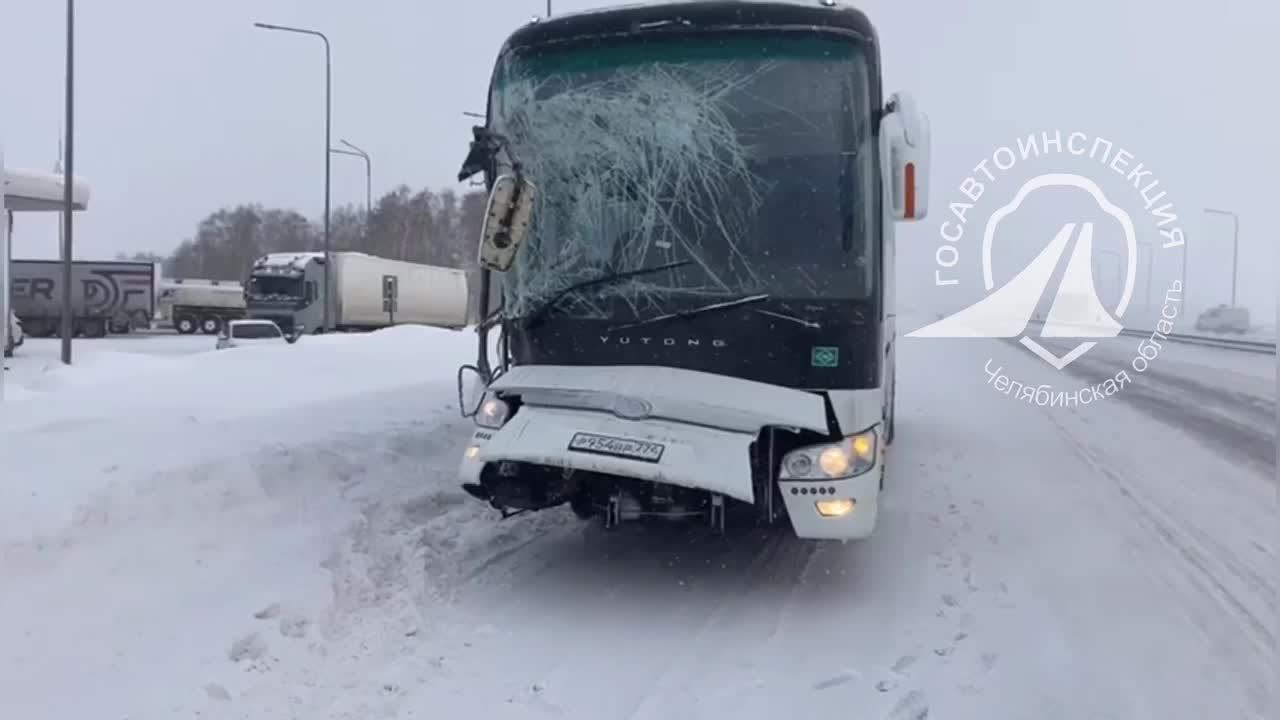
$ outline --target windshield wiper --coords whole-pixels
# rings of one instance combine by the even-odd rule
[[[564,298],[573,293],[589,287],[617,283],[635,277],[659,272],[680,267],[691,264],[692,260],[685,260],[666,264],[622,272],[609,273],[599,277],[573,284],[559,291],[539,307],[525,315],[522,322],[522,328],[527,329],[541,322]]]
[[[813,329],[821,330],[821,324],[817,322],[794,316],[778,312],[757,309],[753,312],[764,315],[790,321],[804,326]]]
[[[842,147],[853,147],[853,152],[841,152],[841,171],[838,183],[838,194],[840,205],[840,231],[842,252],[849,253],[853,248],[854,242],[855,218],[854,209],[855,205],[853,184],[857,151],[854,141],[856,129],[853,125],[853,113],[843,113],[840,130]],[[854,107],[850,89],[842,86],[842,95],[843,107]]]
[[[769,294],[760,294],[727,301],[662,315],[626,324],[610,327],[609,332],[653,324],[672,319],[683,318],[715,311],[734,308],[744,305],[758,303],[771,299]]]

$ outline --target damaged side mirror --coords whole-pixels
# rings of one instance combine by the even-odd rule
[[[495,180],[489,199],[479,245],[479,262],[482,267],[493,271],[504,272],[510,268],[514,261],[517,249],[527,234],[533,207],[535,187],[531,183],[515,175],[502,175]]]
[[[485,396],[489,382],[487,374],[474,365],[465,365],[459,368],[457,376],[457,386],[459,409],[462,417],[469,418],[476,415]]]
[[[930,130],[928,116],[919,110],[912,96],[904,91],[892,95],[881,124],[882,157],[887,159],[885,175],[894,217],[899,220],[919,220],[927,217],[929,196]]]

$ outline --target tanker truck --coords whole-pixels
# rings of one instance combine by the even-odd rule
[[[240,283],[195,279],[172,279],[163,282],[158,304],[161,317],[169,320],[180,334],[192,334],[198,331],[208,335],[217,334],[229,321],[245,317],[246,307],[243,287]]]

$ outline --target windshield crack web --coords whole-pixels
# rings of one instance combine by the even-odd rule
[[[567,307],[580,316],[605,317],[607,301],[621,299],[633,313],[658,309],[671,290],[712,295],[749,291],[762,283],[740,245],[759,206],[766,184],[750,169],[751,148],[743,144],[726,110],[725,98],[751,82],[754,75],[768,71],[770,62],[746,74],[729,62],[710,67],[675,67],[653,64],[615,69],[605,80],[580,82],[582,76],[562,71],[536,80],[511,81],[500,93],[499,130],[511,140],[511,150],[537,188],[533,230],[507,286],[507,312],[521,316],[574,282],[669,262],[689,261],[689,267],[602,286],[566,298]]]

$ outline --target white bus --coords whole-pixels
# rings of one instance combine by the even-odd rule
[[[463,408],[478,424],[459,468],[464,490],[507,514],[568,504],[580,517],[602,516],[606,526],[648,517],[700,519],[723,531],[728,510],[752,510],[764,524],[789,521],[797,537],[854,540],[872,534],[894,425],[895,352],[894,267],[895,224],[924,217],[927,208],[928,120],[907,94],[884,92],[877,30],[859,10],[823,2],[697,2],[627,5],[533,22],[511,34],[495,60],[485,125],[477,128],[460,180],[482,173],[492,194],[480,247],[482,324],[473,386],[486,390]],[[489,329],[499,333],[497,363],[490,363]]]

